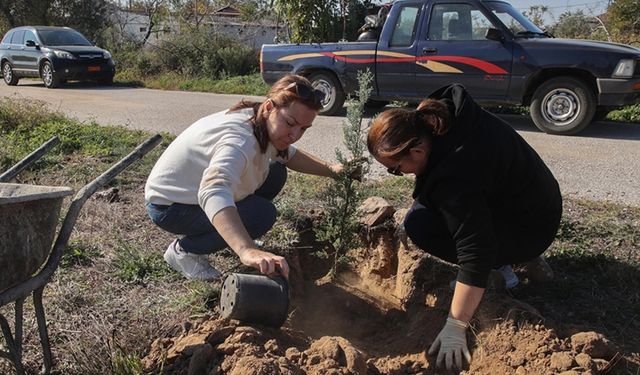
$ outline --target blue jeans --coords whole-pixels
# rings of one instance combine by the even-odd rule
[[[186,252],[197,254],[208,254],[221,250],[228,246],[199,205],[192,205],[176,203],[169,205],[159,205],[145,202],[147,212],[152,221],[161,228],[171,233],[185,236],[178,240],[181,247]],[[271,162],[268,177],[261,187],[251,195],[236,203],[237,210],[244,225],[252,239],[258,238],[266,233],[272,228],[276,221],[277,211],[272,201],[283,188],[287,178],[287,169],[283,164],[276,162]]]

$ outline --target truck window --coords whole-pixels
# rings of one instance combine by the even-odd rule
[[[429,28],[427,36],[428,40],[485,40],[486,31],[490,28],[496,28],[485,16],[481,11],[469,4],[435,4],[432,9]]]
[[[420,5],[410,5],[402,8],[396,22],[390,42],[390,46],[394,47],[403,46],[410,46],[413,42],[416,33],[420,12]]]

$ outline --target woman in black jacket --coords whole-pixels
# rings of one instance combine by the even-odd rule
[[[552,243],[559,225],[562,209],[562,199],[557,181],[536,152],[504,121],[480,108],[460,85],[452,85],[440,89],[418,106],[417,110],[393,109],[381,113],[374,121],[368,135],[369,152],[394,175],[412,173],[416,175],[413,206],[407,214],[404,223],[406,233],[418,247],[439,258],[460,265],[449,316],[444,327],[429,349],[430,354],[439,349],[436,364],[441,367],[443,359],[448,370],[455,364],[461,370],[463,356],[469,361],[470,357],[466,340],[466,329],[482,297],[492,270],[498,270],[505,280],[507,287],[513,287],[519,281],[511,268],[512,264],[529,262],[531,267],[538,267],[538,277],[552,278],[552,272],[540,256]]]

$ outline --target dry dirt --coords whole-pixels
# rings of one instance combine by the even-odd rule
[[[288,319],[282,329],[244,325],[238,322],[215,317],[197,321],[175,337],[156,339],[143,362],[146,372],[172,374],[261,374],[436,374],[442,372],[435,367],[435,359],[424,353],[445,322],[452,293],[448,290],[448,283],[455,275],[455,270],[398,240],[394,225],[388,223],[366,234],[367,246],[350,253],[355,265],[332,282],[316,277],[326,271],[325,265],[303,253],[290,256],[292,268],[292,304]],[[468,336],[473,357],[464,374],[596,374],[609,372],[622,358],[615,345],[598,332],[575,332],[563,337],[544,325],[544,319],[536,309],[513,298],[504,291],[492,290],[487,292],[473,322]]]

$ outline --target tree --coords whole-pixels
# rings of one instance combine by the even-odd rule
[[[608,40],[609,38],[608,31],[602,22],[598,17],[585,15],[582,10],[574,12],[569,11],[562,14],[556,24],[550,27],[549,31],[557,37],[580,39],[587,39]]]
[[[614,0],[607,9],[606,17],[611,30],[617,35],[620,41],[630,43],[634,42],[636,43],[640,41],[640,17],[637,16],[640,14],[640,1],[636,0]]]
[[[548,12],[549,8],[546,6],[536,5],[530,7],[528,11],[524,11],[523,14],[533,22],[534,24],[543,29],[545,28],[544,23],[544,16],[550,12]]]
[[[28,0],[0,0],[0,16],[4,17],[4,22],[9,28],[24,25],[36,25],[69,26],[79,31],[92,40],[98,39],[102,31],[109,23],[108,15],[109,5],[108,0],[40,0],[36,1]]]
[[[280,17],[284,18],[291,32],[291,42],[305,43],[310,42],[330,42],[345,38],[350,39],[354,38],[359,27],[363,24],[367,6],[371,4],[372,0],[301,0],[297,1],[283,0],[274,0],[272,8]]]

